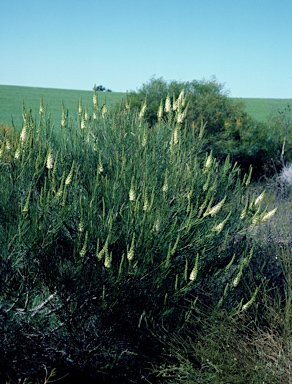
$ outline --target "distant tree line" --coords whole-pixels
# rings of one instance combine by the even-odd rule
[[[112,92],[112,90],[104,87],[103,85],[97,85],[99,86],[94,85],[93,90],[95,91],[108,92]]]

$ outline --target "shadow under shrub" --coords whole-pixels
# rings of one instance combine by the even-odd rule
[[[246,291],[250,290],[261,281],[261,288],[258,292],[257,297],[249,311],[241,311],[227,312],[226,309],[206,307],[204,302],[197,306],[192,315],[180,330],[170,333],[162,328],[159,335],[164,347],[162,355],[153,366],[153,371],[160,382],[189,384],[194,383],[271,383],[288,383],[291,379],[291,360],[292,356],[291,339],[291,248],[275,243],[273,247],[258,247],[250,264],[250,269],[243,278],[243,286]],[[259,246],[256,241],[255,247]]]
[[[246,383],[257,384],[264,383],[277,384],[289,382],[291,375],[290,370],[291,348],[286,349],[282,336],[267,328],[258,329],[248,316],[240,316],[236,318],[231,318],[223,311],[214,311],[206,309],[192,319],[182,332],[168,335],[165,344],[163,357],[159,365],[153,366],[153,371],[161,383],[173,384],[210,383]]]

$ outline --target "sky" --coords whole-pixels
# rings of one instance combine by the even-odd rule
[[[214,77],[232,97],[292,98],[292,0],[21,0],[0,0],[0,84],[26,86],[84,90],[92,90],[94,83],[118,92],[135,91],[154,76],[169,81],[210,80]]]

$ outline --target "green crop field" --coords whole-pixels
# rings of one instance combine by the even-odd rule
[[[58,125],[61,119],[62,107],[62,101],[72,118],[77,112],[77,104],[82,98],[82,103],[87,106],[92,105],[92,99],[93,91],[56,89],[15,86],[0,85],[0,122],[10,125],[12,116],[16,127],[20,127],[22,120],[22,105],[23,101],[26,108],[31,108],[34,114],[38,114],[41,98],[43,98],[44,106],[48,105],[48,110],[51,115],[52,120],[54,124]],[[292,99],[279,99],[247,98],[234,98],[235,101],[241,100],[246,106],[246,111],[256,119],[263,122],[268,120],[271,115],[277,114],[279,110],[283,110],[288,104],[292,104]],[[100,106],[106,99],[107,105],[111,106],[120,101],[125,95],[125,93],[111,92],[106,93],[102,92],[98,92]]]
[[[276,99],[254,98],[239,98],[241,99],[234,99],[243,101],[246,107],[247,113],[254,117],[256,120],[265,122],[272,116],[276,115],[279,111],[283,111],[288,104],[292,105],[292,99]]]
[[[0,85],[0,122],[10,125],[12,116],[16,127],[20,127],[22,120],[22,103],[24,102],[25,107],[32,109],[33,114],[38,115],[41,97],[43,100],[44,106],[48,105],[48,110],[51,115],[52,120],[54,124],[59,124],[61,119],[62,107],[62,102],[64,102],[65,107],[69,112],[71,118],[77,113],[77,106],[80,100],[87,106],[92,105],[92,101],[93,91],[69,90],[45,88],[25,87]],[[110,92],[98,92],[99,104],[102,105],[106,98],[106,103],[110,106],[120,101],[125,94],[124,93]]]

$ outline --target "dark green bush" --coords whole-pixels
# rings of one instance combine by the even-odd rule
[[[272,124],[257,122],[248,115],[242,102],[236,102],[229,97],[222,84],[218,83],[215,79],[189,82],[167,82],[160,78],[153,78],[136,92],[132,92],[127,95],[127,103],[131,108],[140,110],[146,101],[145,118],[151,127],[157,123],[158,119],[157,113],[162,102],[163,111],[162,119],[166,120],[165,103],[168,96],[173,110],[181,91],[184,90],[186,114],[184,121],[185,129],[195,128],[199,130],[203,121],[205,125],[205,137],[204,150],[211,151],[219,159],[225,159],[228,154],[233,164],[237,162],[242,168],[244,172],[248,172],[249,166],[253,166],[253,177],[257,178],[263,175],[269,176],[274,173],[280,163],[283,138],[278,120]],[[287,156],[290,149],[286,146]]]

